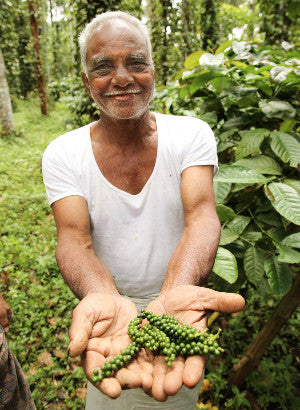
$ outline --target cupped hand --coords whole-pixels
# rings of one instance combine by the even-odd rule
[[[189,285],[181,285],[170,290],[159,296],[148,305],[146,309],[160,315],[164,313],[172,315],[178,319],[180,323],[191,325],[202,331],[207,327],[207,311],[212,310],[224,313],[232,313],[237,312],[243,309],[245,302],[241,296],[233,293],[218,292],[207,288]],[[180,356],[176,358],[171,367],[168,367],[162,356],[152,356],[153,364],[153,375],[152,394],[155,399],[159,401],[165,401],[169,395],[173,395],[177,393],[183,384],[190,388],[195,387],[200,380],[204,369],[206,358],[203,356],[196,355],[191,356],[186,359]]]
[[[12,312],[9,306],[1,294],[0,295],[0,324],[6,332],[8,331],[11,320],[12,314]]]
[[[127,299],[120,296],[101,293],[91,293],[84,298],[74,310],[70,332],[69,356],[74,357],[82,354],[84,370],[89,380],[91,380],[94,368],[98,368],[129,345],[132,341],[127,334],[128,326],[129,322],[138,315],[135,305]],[[104,379],[100,382],[96,383],[96,387],[112,398],[116,398],[121,394],[122,388],[128,388],[141,387],[147,392],[152,387],[152,373],[153,367],[143,349],[138,355],[136,359],[132,360],[128,366],[117,371],[114,377],[109,377]]]

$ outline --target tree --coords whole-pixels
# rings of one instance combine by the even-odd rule
[[[38,12],[38,6],[35,10],[34,0],[28,0],[28,4],[30,19],[30,23],[31,31],[33,42],[33,46],[35,54],[35,66],[37,85],[38,92],[41,104],[41,111],[43,115],[47,115],[47,100],[46,89],[43,76],[43,70],[41,54],[40,50],[39,29],[39,24],[38,20],[36,16]],[[37,1],[37,7],[39,4]]]
[[[282,41],[297,41],[297,33],[299,36],[299,18],[300,8],[299,1],[295,0],[258,0],[258,3],[261,14],[261,29],[265,34],[265,38],[268,44],[281,44]]]
[[[202,47],[204,50],[211,49],[213,50],[217,48],[219,40],[219,28],[217,20],[218,0],[202,0],[201,7],[201,37]]]
[[[15,130],[12,109],[8,85],[6,80],[5,71],[5,67],[2,52],[0,47],[0,115],[2,127],[1,137],[5,137],[14,134]]]

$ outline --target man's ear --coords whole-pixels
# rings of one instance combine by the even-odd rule
[[[84,84],[86,90],[91,98],[92,98],[91,92],[88,79],[86,74],[83,70],[81,73],[82,80]]]

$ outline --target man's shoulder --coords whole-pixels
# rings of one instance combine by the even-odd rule
[[[78,150],[79,146],[83,146],[88,141],[89,131],[91,124],[86,125],[81,127],[67,132],[57,137],[49,143],[45,151],[45,153],[51,152],[59,150],[63,150],[65,149],[70,150],[74,149]]]

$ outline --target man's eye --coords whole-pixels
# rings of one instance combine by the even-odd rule
[[[110,70],[110,66],[106,64],[102,64],[97,67],[95,71],[100,74],[103,75],[109,72]]]
[[[141,62],[134,62],[130,64],[132,65],[131,66],[134,71],[140,72],[144,70],[146,66],[146,64]]]

